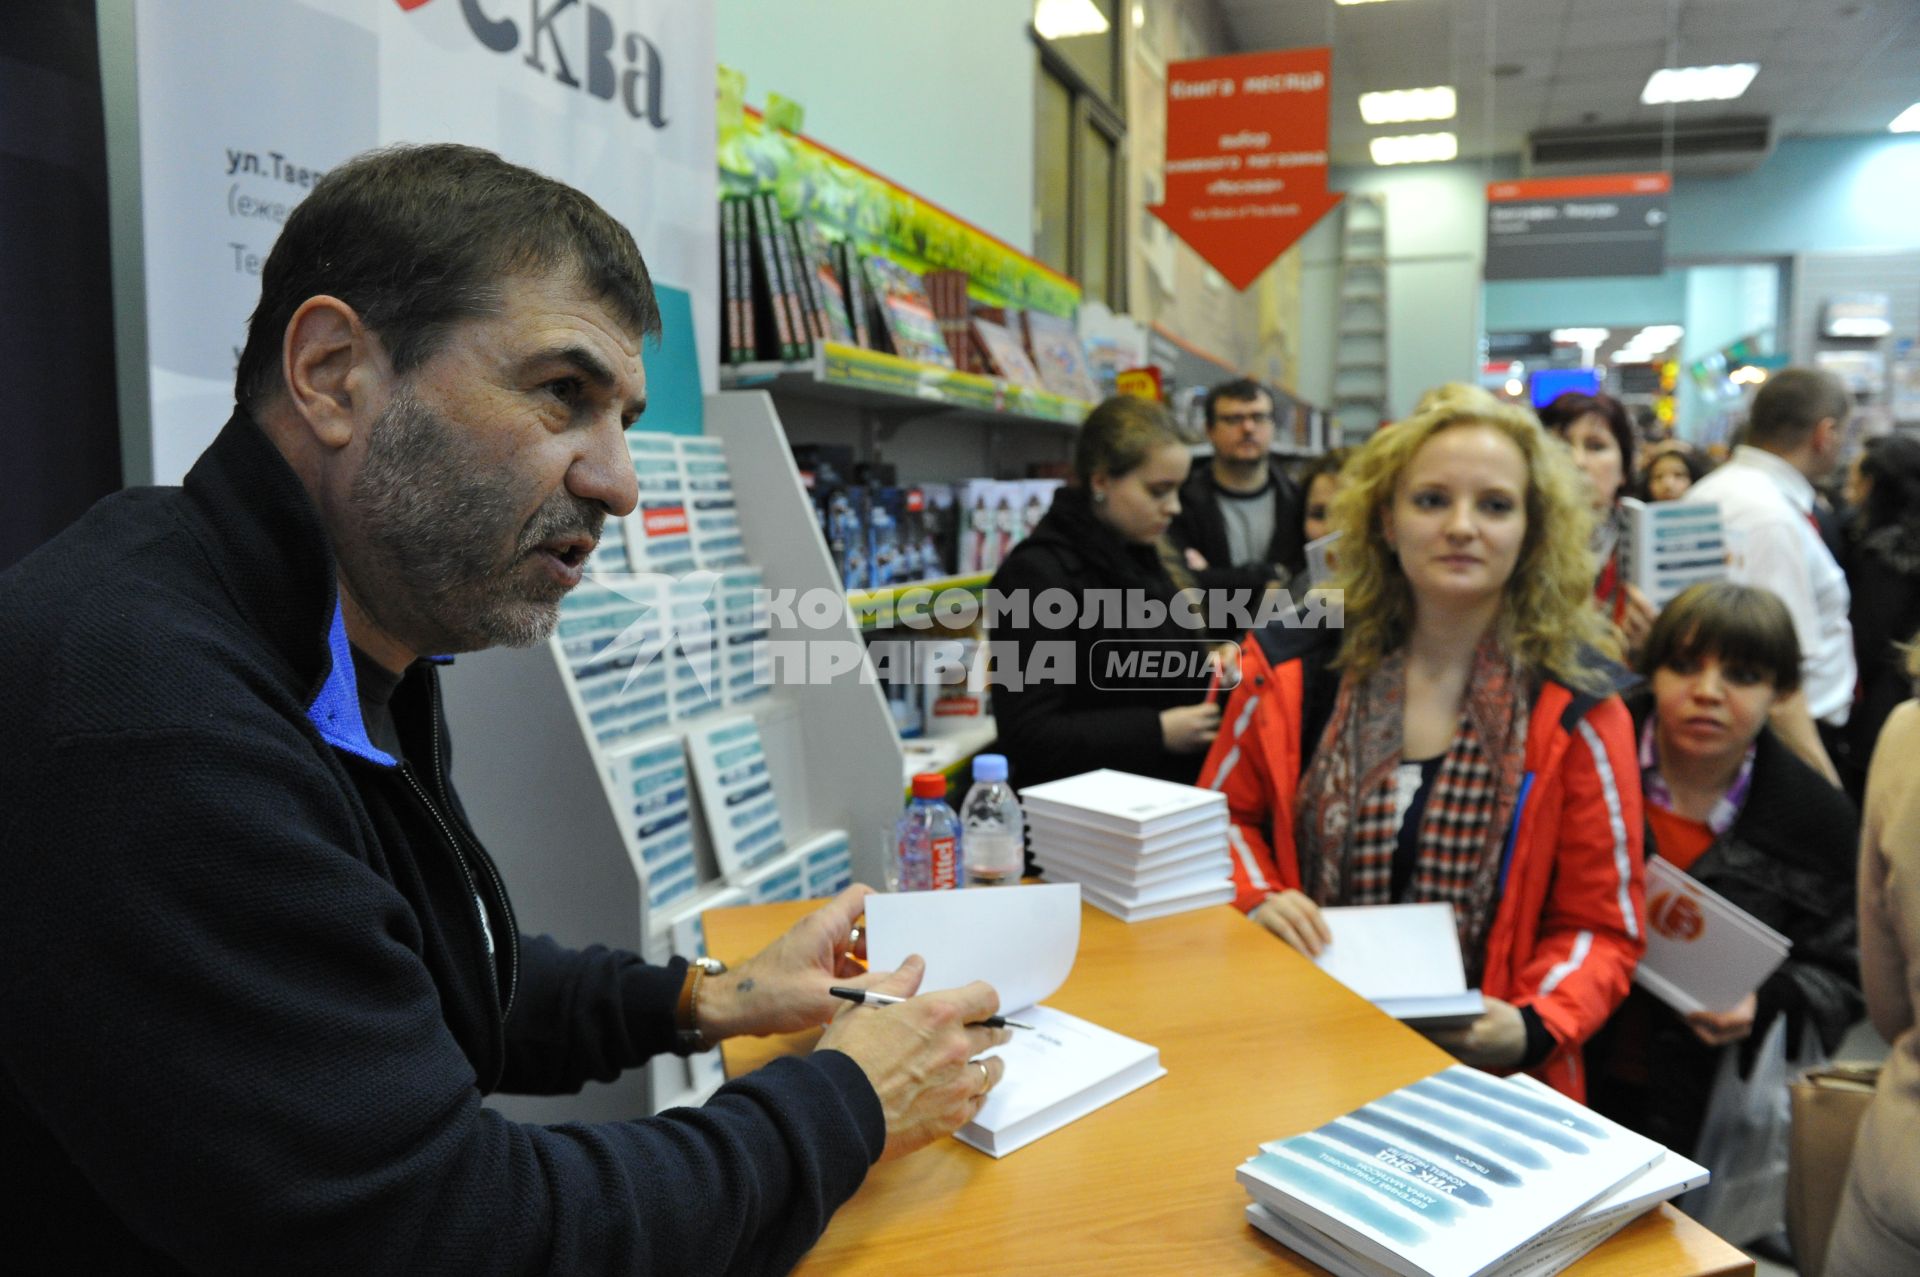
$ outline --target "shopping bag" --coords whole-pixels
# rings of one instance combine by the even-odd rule
[[[1675,1205],[1705,1227],[1737,1246],[1781,1231],[1785,1225],[1791,1118],[1786,1016],[1775,1016],[1754,1054],[1751,1070],[1744,1080],[1738,1072],[1741,1043],[1723,1047],[1694,1159],[1709,1169],[1712,1177],[1707,1185],[1680,1198]],[[1804,1063],[1824,1062],[1817,1038],[1810,1029],[1804,1034],[1798,1058]]]
[[[1839,1062],[1807,1071],[1791,1085],[1791,1126],[1785,1224],[1800,1277],[1821,1277],[1828,1244],[1845,1185],[1854,1142],[1861,1121],[1873,1097],[1880,1066],[1873,1063]]]

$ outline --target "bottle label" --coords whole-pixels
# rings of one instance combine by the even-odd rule
[[[943,837],[935,837],[929,840],[930,852],[931,888],[936,890],[958,888],[957,841],[951,835]]]

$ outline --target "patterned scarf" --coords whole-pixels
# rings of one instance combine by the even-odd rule
[[[1421,822],[1409,901],[1453,903],[1470,985],[1479,983],[1485,936],[1495,910],[1505,836],[1522,779],[1531,689],[1517,664],[1491,634],[1478,645],[1458,731],[1439,765]],[[1404,651],[1395,651],[1365,680],[1343,677],[1325,732],[1302,784],[1296,842],[1305,892],[1322,906],[1389,904],[1393,856],[1399,833],[1395,797],[1403,734],[1406,667]]]

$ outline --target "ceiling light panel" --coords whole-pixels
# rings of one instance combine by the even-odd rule
[[[1759,70],[1758,64],[1741,63],[1728,65],[1660,69],[1654,72],[1643,89],[1640,100],[1643,104],[1654,105],[1691,102],[1730,100],[1740,97],[1746,90]]]
[[[1384,165],[1446,161],[1456,159],[1458,152],[1457,136],[1452,131],[1379,137],[1372,139],[1368,145],[1374,163]]]
[[[1034,29],[1041,37],[1051,40],[1103,34],[1110,30],[1109,19],[1089,0],[1038,0],[1033,21]]]
[[[1899,114],[1889,125],[1889,130],[1896,133],[1920,132],[1920,102],[1917,102]]]
[[[1363,120],[1370,125],[1453,119],[1457,113],[1456,90],[1451,86],[1433,86],[1422,88],[1362,93],[1359,97],[1359,107]]]

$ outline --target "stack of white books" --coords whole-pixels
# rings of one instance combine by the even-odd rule
[[[1084,900],[1130,923],[1231,902],[1234,896],[1227,842],[1229,823],[1224,796],[1215,791],[1104,769],[1021,790],[1033,855],[1047,880],[1079,883]]]
[[[1305,1258],[1343,1277],[1545,1277],[1563,1270],[1647,1210],[1707,1181],[1705,1168],[1592,1112],[1529,1077],[1498,1078],[1459,1064],[1397,1090],[1303,1135],[1265,1144],[1236,1174],[1253,1199],[1246,1212],[1249,1222]]]

